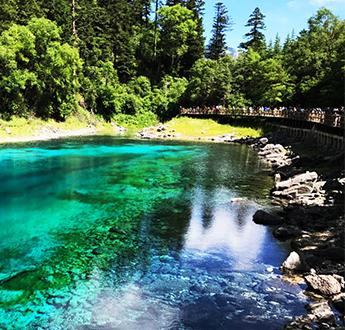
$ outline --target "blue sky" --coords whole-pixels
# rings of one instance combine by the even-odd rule
[[[234,24],[231,31],[227,32],[227,43],[229,47],[237,48],[240,42],[244,40],[244,34],[249,31],[245,25],[254,8],[258,6],[265,16],[266,29],[265,33],[267,41],[274,40],[277,32],[283,41],[293,29],[297,35],[303,29],[307,27],[307,20],[316,13],[319,8],[324,7],[328,8],[336,15],[342,19],[345,19],[345,0],[231,0],[222,0],[228,10]],[[212,25],[214,14],[214,6],[217,0],[205,0],[206,4],[205,7],[204,24],[206,40],[208,41],[211,33]]]

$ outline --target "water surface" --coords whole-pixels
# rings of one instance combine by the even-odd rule
[[[145,142],[103,137],[92,137],[17,145],[1,146],[0,154],[0,328],[9,329],[257,329],[279,329],[294,315],[302,313],[305,300],[299,287],[290,285],[281,280],[279,266],[288,253],[287,249],[272,238],[270,230],[252,223],[252,216],[258,208],[265,207],[272,180],[254,152],[245,146],[202,144]],[[231,203],[234,198],[244,200]]]

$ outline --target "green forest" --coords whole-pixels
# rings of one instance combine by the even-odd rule
[[[118,122],[137,122],[149,124],[158,118],[163,120],[173,116],[181,106],[222,105],[232,107],[255,106],[341,106],[344,101],[345,41],[345,21],[338,18],[328,9],[320,9],[308,22],[307,28],[299,33],[286,36],[285,40],[265,40],[265,16],[258,7],[248,14],[247,32],[241,44],[238,56],[230,54],[225,36],[231,29],[231,10],[222,3],[215,4],[214,22],[211,41],[205,45],[203,25],[204,0],[168,0],[164,3],[148,0],[51,0],[0,0],[0,115],[4,119],[14,116],[48,118],[64,120],[75,111],[82,109]]]

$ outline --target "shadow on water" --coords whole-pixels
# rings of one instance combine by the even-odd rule
[[[263,204],[272,184],[263,165],[252,151],[243,146],[208,145],[181,143],[153,143],[107,138],[87,138],[0,149],[0,167],[8,174],[2,186],[0,238],[0,325],[6,328],[89,329],[217,329],[277,329],[293,316],[302,312],[305,301],[300,288],[281,281],[278,268],[287,253],[284,247],[275,241],[268,229],[254,224],[251,219],[258,207]],[[10,162],[25,154],[17,166],[4,167]],[[24,190],[14,195],[16,185]],[[35,176],[35,185],[26,176]]]

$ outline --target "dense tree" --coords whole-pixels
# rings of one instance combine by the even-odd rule
[[[218,59],[226,54],[227,49],[226,40],[226,34],[225,34],[228,29],[230,25],[230,21],[227,10],[224,4],[220,2],[215,4],[216,14],[214,19],[212,35],[210,42],[207,48],[207,57],[213,59]]]
[[[197,36],[197,22],[192,11],[179,5],[168,7],[162,7],[159,11],[159,20],[158,20],[161,31],[159,46],[162,68],[162,72],[169,74],[179,74],[181,67],[181,59],[189,51],[189,45],[187,41]]]
[[[181,103],[181,99],[186,89],[188,82],[186,78],[180,78],[168,76],[165,76],[157,88],[154,88],[152,102],[151,106],[153,111],[161,118],[166,119],[177,114],[179,107]]]
[[[185,94],[185,98],[190,105],[213,105],[224,104],[226,100],[232,92],[232,88],[233,78],[232,74],[235,61],[232,57],[226,56],[217,60],[205,59],[201,59],[196,62],[192,69],[192,76]]]
[[[31,19],[27,26],[14,25],[0,35],[0,95],[2,102],[2,111],[9,115],[31,113],[48,118],[62,119],[68,116],[76,107],[76,91],[78,87],[78,81],[75,76],[75,72],[80,72],[81,66],[81,61],[77,50],[69,45],[61,43],[60,30],[54,23],[46,19]]]
[[[254,50],[259,52],[263,50],[265,47],[265,38],[264,34],[261,31],[265,29],[265,26],[264,21],[265,15],[263,15],[258,7],[256,7],[253,12],[250,16],[246,26],[251,28],[250,32],[246,33],[245,36],[248,40],[248,41],[241,43],[240,47],[244,49],[252,48]]]
[[[345,21],[339,19],[326,9],[321,9],[308,22],[309,25],[308,30],[303,30],[295,40],[290,40],[285,44],[284,51],[284,61],[287,68],[290,73],[294,78],[296,86],[296,93],[294,98],[294,102],[304,105],[334,105],[338,106],[344,103],[343,93],[344,83],[345,33]]]
[[[254,105],[266,105],[273,106],[281,104],[289,100],[293,94],[294,86],[290,76],[283,66],[282,60],[280,56],[266,58],[251,48],[247,52],[241,55],[236,64],[236,68],[235,73],[237,82],[240,89],[244,94],[247,100]]]
[[[213,27],[213,35],[206,53],[211,59],[204,59],[203,16],[204,0],[130,0],[51,0],[0,0],[0,116],[23,115],[36,115],[46,118],[51,117],[62,120],[81,105],[91,112],[101,115],[108,119],[130,124],[139,121],[142,125],[152,123],[156,117],[166,118],[176,113],[180,104],[191,105],[214,105],[221,104],[229,106],[290,104],[308,106],[340,106],[344,103],[345,43],[345,21],[338,18],[326,9],[319,10],[308,22],[308,27],[300,33],[289,35],[282,46],[279,36],[266,47],[263,32],[264,26],[264,16],[257,7],[246,24],[252,28],[245,36],[249,39],[241,45],[244,49],[236,59],[226,54],[225,33],[229,26],[229,19],[225,6],[219,2],[216,6],[217,13]],[[151,4],[155,10],[155,15],[151,15]],[[76,23],[73,33],[72,22]]]

